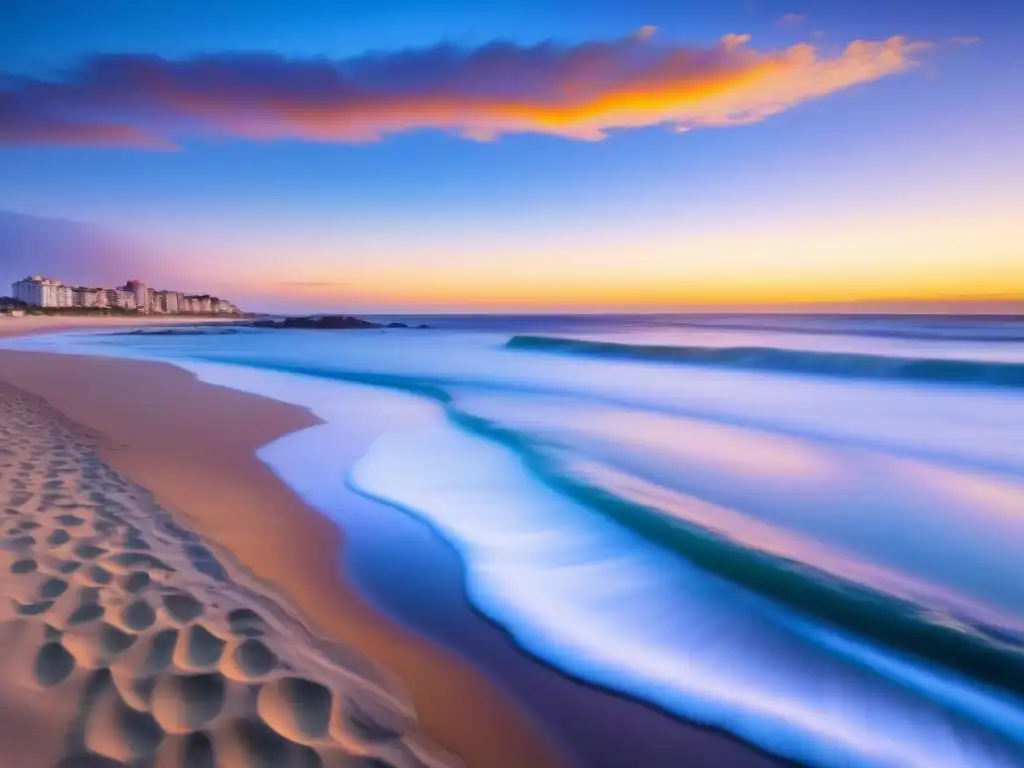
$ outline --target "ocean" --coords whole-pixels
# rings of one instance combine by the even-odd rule
[[[259,456],[304,498],[330,516],[344,493],[378,501],[426,523],[460,555],[468,600],[524,651],[575,678],[735,735],[771,754],[814,766],[1024,766],[1024,581],[1020,565],[1024,531],[1024,322],[1021,318],[869,315],[636,315],[632,316],[443,316],[379,318],[432,328],[353,331],[207,329],[200,333],[77,333],[4,340],[4,347],[170,361],[206,381],[308,407],[326,423],[265,445]]]

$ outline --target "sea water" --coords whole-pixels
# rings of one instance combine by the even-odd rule
[[[197,334],[68,334],[7,341],[5,346],[166,360],[191,370],[205,380],[308,407],[327,423],[265,446],[260,456],[311,503],[330,514],[333,499],[353,490],[427,521],[461,555],[469,599],[528,652],[573,676],[734,734],[778,755],[821,766],[1024,766],[1024,582],[1019,556],[1024,539],[1024,323],[1013,318],[766,316],[491,317],[413,318],[435,326],[428,330],[320,331],[244,329]]]

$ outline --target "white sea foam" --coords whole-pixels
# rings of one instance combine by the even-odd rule
[[[897,766],[1012,766],[1024,759],[1024,748],[958,715],[908,687],[909,676],[889,680],[861,664],[853,652],[831,653],[819,642],[823,628],[814,628],[815,637],[803,631],[804,624],[780,608],[709,575],[538,484],[510,450],[447,426],[384,434],[352,471],[352,482],[365,493],[425,516],[453,542],[468,565],[471,598],[489,615],[511,631],[521,645],[547,661],[582,678],[645,699],[684,716],[730,730],[771,751],[818,765]],[[944,697],[980,719],[989,717],[973,698],[982,698],[985,707],[999,706],[968,684],[935,677]],[[842,636],[835,641],[864,654],[881,652]],[[1024,725],[1024,716],[1017,710],[1015,724]]]

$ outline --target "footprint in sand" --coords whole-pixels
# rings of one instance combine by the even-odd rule
[[[63,646],[60,642],[53,641],[45,643],[39,650],[35,664],[35,676],[40,685],[48,687],[58,684],[67,678],[75,668],[76,663],[74,658]]]
[[[0,658],[23,647],[26,683],[74,705],[65,743],[42,746],[58,752],[49,764],[64,768],[127,768],[131,766],[210,768],[221,765],[279,768],[324,766],[407,767],[425,765],[418,755],[430,754],[430,766],[456,765],[456,759],[419,741],[410,709],[397,695],[378,686],[384,675],[365,679],[321,650],[293,616],[265,596],[233,580],[222,558],[153,502],[151,496],[103,464],[67,422],[27,396],[15,401],[0,381],[0,435],[18,418],[17,441],[5,443],[0,452],[23,475],[21,488],[0,471],[0,573],[7,594],[17,595],[8,614],[0,615]],[[4,632],[6,622],[16,622],[16,631]]]

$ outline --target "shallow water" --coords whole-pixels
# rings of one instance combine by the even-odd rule
[[[327,502],[341,484],[426,520],[456,547],[466,566],[470,599],[528,651],[571,674],[731,732],[771,752],[816,765],[1024,765],[1024,583],[1016,564],[1024,530],[1024,391],[1015,383],[1024,367],[1024,323],[995,318],[630,318],[438,318],[434,330],[339,332],[247,330],[234,335],[170,336],[80,334],[18,340],[5,345],[172,360],[213,381],[308,406],[329,423],[352,424],[332,403],[352,395],[352,383],[391,391],[393,406],[344,465],[311,463],[308,443],[279,441],[262,456],[288,481]]]

